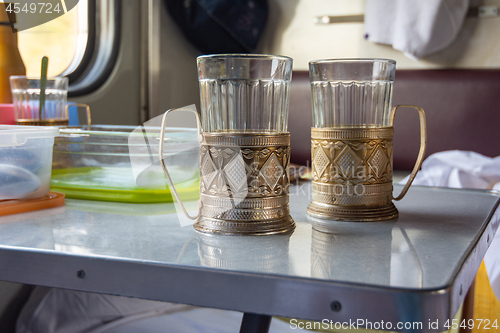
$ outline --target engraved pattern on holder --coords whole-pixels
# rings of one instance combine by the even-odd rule
[[[200,199],[202,203],[202,211],[200,219],[195,223],[195,228],[200,231],[227,234],[266,234],[287,232],[294,229],[294,223],[290,216],[288,202],[289,180],[290,138],[289,134],[210,133],[204,133],[205,141],[200,146]]]
[[[392,201],[392,181],[393,127],[384,127],[382,128],[347,128],[343,129],[323,128],[313,128],[311,138],[313,184],[312,189],[312,201],[308,208],[308,214],[317,217],[325,217],[351,221],[371,221],[391,219],[397,217],[397,211]]]
[[[288,196],[273,196],[275,197],[257,198],[250,198],[242,199],[238,204],[238,208],[257,209],[265,209],[282,206],[288,206]],[[210,206],[228,208],[234,208],[234,198],[226,197],[203,195],[203,202],[204,206]]]

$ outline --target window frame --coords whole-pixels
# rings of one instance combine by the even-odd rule
[[[71,73],[65,74],[69,79],[68,97],[75,97],[88,94],[100,88],[107,80],[111,74],[115,66],[118,57],[121,32],[120,33],[121,0],[88,0],[88,35],[86,48],[80,63]]]

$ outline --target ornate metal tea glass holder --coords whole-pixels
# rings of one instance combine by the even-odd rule
[[[423,161],[426,147],[426,135],[425,114],[421,107],[406,105],[399,105],[392,109],[390,127],[355,127],[333,128],[312,128],[311,136],[312,150],[312,170],[313,174],[312,193],[312,201],[307,210],[308,214],[314,217],[332,219],[342,221],[380,221],[398,218],[398,212],[392,200],[401,200],[407,192]],[[420,149],[416,163],[412,172],[400,195],[393,197],[392,175],[393,171],[393,124],[396,111],[399,107],[408,107],[417,109],[420,117],[421,141]]]
[[[184,207],[172,182],[162,156],[167,113],[174,110],[168,110],[163,117],[159,148],[159,157],[168,182],[173,193],[187,217],[196,221],[193,228],[202,232],[232,235],[265,235],[291,232],[296,226],[290,215],[288,194],[289,184],[290,134],[240,132],[238,131],[202,133],[198,113],[193,111],[197,118],[200,147],[200,196],[198,212],[195,216],[190,216]]]

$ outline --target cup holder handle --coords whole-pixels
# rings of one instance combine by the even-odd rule
[[[204,141],[203,135],[201,131],[201,123],[199,115],[196,109],[182,108],[184,109],[170,109],[166,111],[163,115],[161,125],[160,137],[159,146],[159,158],[165,175],[170,188],[176,200],[180,205],[184,214],[188,219],[193,220],[197,220],[201,213],[202,204],[200,199],[197,212],[195,216],[189,215],[176,190],[172,180],[166,166],[164,161],[163,150],[165,135],[166,122],[168,114],[173,111],[184,112],[192,112],[196,115],[197,126],[198,142],[201,143]]]
[[[77,107],[77,111],[80,108],[85,108],[86,111],[87,125],[89,128],[91,125],[91,115],[90,106],[86,104],[82,103],[67,102],[65,110],[66,114],[66,119],[70,120],[69,119],[69,108],[72,107]]]
[[[406,105],[398,105],[393,108],[391,112],[390,126],[394,126],[394,122],[395,116],[397,109],[403,107],[408,108],[412,108],[417,110],[419,114],[420,126],[420,147],[418,155],[417,160],[408,180],[401,192],[398,196],[392,199],[398,201],[404,197],[413,181],[417,173],[420,169],[423,162],[426,149],[427,137],[426,122],[424,110],[420,106]]]

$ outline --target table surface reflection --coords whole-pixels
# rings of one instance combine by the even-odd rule
[[[331,230],[327,233],[313,230],[305,212],[310,199],[310,183],[306,182],[292,187],[290,193],[290,207],[297,229],[290,235],[264,236],[220,236],[197,233],[190,225],[180,226],[186,222],[172,204],[126,204],[66,199],[65,206],[46,210],[0,217],[0,279],[10,281],[197,305],[272,315],[319,320],[326,318],[339,321],[361,318],[374,321],[442,321],[453,316],[462,302],[487,248],[495,233],[500,219],[497,194],[484,191],[412,187],[404,199],[395,203],[401,215],[397,221],[366,223],[331,222]],[[332,302],[341,303],[341,309],[331,310]],[[424,325],[423,331],[433,331]]]

